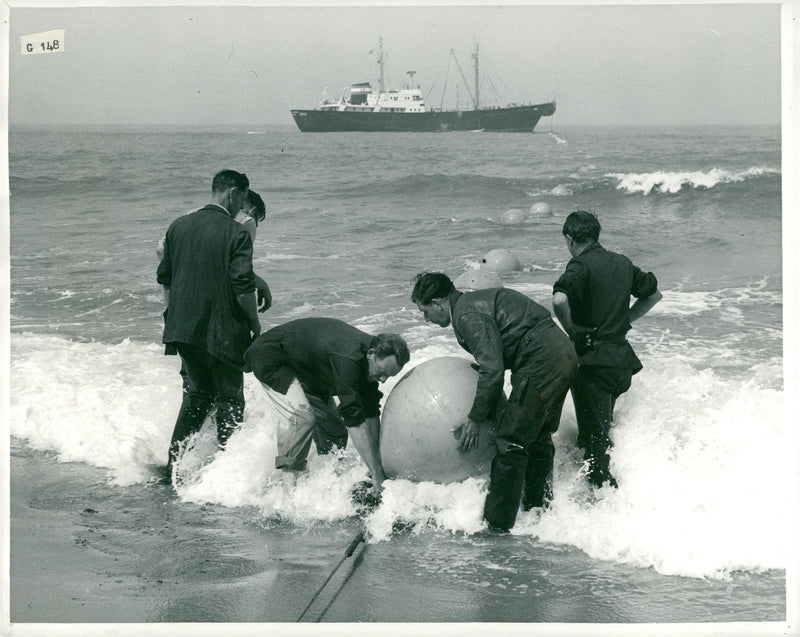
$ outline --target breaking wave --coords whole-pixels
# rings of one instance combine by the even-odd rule
[[[767,175],[780,174],[780,169],[759,166],[755,166],[742,171],[734,171],[716,168],[706,171],[659,171],[644,173],[609,173],[605,175],[618,181],[616,188],[631,193],[640,193],[647,195],[654,192],[674,194],[679,192],[685,187],[696,189],[710,189],[720,184],[740,182],[756,177]]]

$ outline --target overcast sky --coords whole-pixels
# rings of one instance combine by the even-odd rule
[[[348,84],[367,80],[378,85],[377,43],[383,37],[387,89],[407,81],[406,71],[415,70],[414,80],[428,97],[429,106],[439,106],[442,85],[463,84],[454,65],[447,71],[451,48],[455,50],[464,74],[472,81],[470,53],[478,41],[482,67],[489,77],[481,90],[488,100],[497,97],[503,102],[557,101],[556,124],[778,124],[781,116],[781,16],[778,4],[560,5],[525,4],[375,7],[337,6],[159,6],[48,8],[13,6],[10,11],[9,82],[9,126],[51,123],[131,124],[292,125],[289,108],[315,108],[325,88],[334,97]],[[57,54],[20,55],[20,35],[65,28],[65,52]]]

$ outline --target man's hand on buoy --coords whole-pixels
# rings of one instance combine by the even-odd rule
[[[453,431],[461,428],[461,436],[459,442],[459,450],[467,451],[474,447],[477,447],[479,436],[479,427],[477,423],[469,419],[467,419]]]

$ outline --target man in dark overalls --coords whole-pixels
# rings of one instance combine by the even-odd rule
[[[558,427],[564,400],[577,371],[577,358],[568,337],[557,327],[548,310],[518,291],[505,288],[493,288],[467,292],[457,291],[449,277],[441,273],[423,273],[417,276],[412,299],[427,321],[446,327],[452,324],[457,342],[474,357],[479,367],[476,394],[468,417],[461,425],[460,448],[468,450],[477,445],[479,427],[488,421],[495,421],[497,454],[492,462],[489,487],[484,508],[484,517],[492,529],[507,531],[514,525],[521,500],[524,510],[546,506],[552,497],[552,477],[554,448],[551,437]],[[510,369],[512,390],[502,414],[495,414],[503,390],[505,369]]]
[[[572,258],[563,274],[554,285],[553,305],[556,316],[572,340],[579,358],[579,373],[571,389],[579,431],[577,445],[583,449],[590,483],[598,488],[607,483],[616,488],[617,483],[610,470],[610,431],[616,399],[630,387],[632,375],[640,371],[642,365],[626,338],[632,322],[646,314],[663,296],[657,288],[657,278],[650,272],[644,272],[623,255],[606,250],[598,242],[601,227],[595,215],[585,211],[575,211],[568,216],[563,227],[563,235]],[[638,299],[630,305],[631,296]]]

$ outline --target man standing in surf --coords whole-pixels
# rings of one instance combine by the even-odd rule
[[[186,374],[186,389],[171,439],[167,468],[169,472],[179,452],[181,443],[190,435],[199,430],[212,407],[216,407],[217,441],[222,448],[243,418],[243,356],[253,337],[260,333],[256,296],[256,279],[252,265],[253,242],[249,231],[234,219],[248,193],[249,181],[245,175],[231,170],[223,170],[213,177],[211,202],[199,210],[174,220],[166,234],[163,257],[157,269],[157,282],[166,289],[167,301],[163,339],[166,354],[180,354]]]
[[[274,327],[258,337],[244,354],[248,367],[262,384],[271,402],[281,417],[277,429],[278,456],[275,461],[276,468],[291,471],[304,470],[312,439],[320,455],[345,446],[349,436],[370,471],[373,493],[379,496],[385,476],[380,459],[380,400],[382,395],[377,386],[397,374],[410,359],[408,346],[399,335],[385,333],[372,336],[338,319],[317,317],[296,320]],[[340,399],[337,407],[333,401],[333,395]]]
[[[642,369],[642,364],[625,337],[633,322],[646,314],[662,298],[654,273],[644,272],[623,255],[606,250],[598,242],[601,226],[595,215],[585,211],[575,211],[568,216],[562,230],[571,258],[564,273],[554,285],[553,302],[554,313],[573,342],[579,361],[578,375],[571,388],[578,426],[577,446],[584,450],[584,459],[588,466],[588,480],[594,487],[601,487],[605,482],[616,488],[617,483],[610,470],[609,449],[612,445],[609,435],[616,399],[631,386],[631,377]],[[631,305],[630,300],[633,295],[637,300]]]
[[[467,419],[457,427],[461,429],[459,447],[466,451],[477,445],[481,422],[496,421],[496,454],[491,465],[489,487],[484,506],[484,516],[491,529],[505,532],[514,526],[521,501],[524,510],[546,506],[552,498],[552,479],[554,448],[551,437],[558,427],[564,401],[577,370],[576,355],[566,335],[557,327],[548,310],[520,292],[506,288],[491,288],[468,292],[458,291],[448,276],[442,273],[422,273],[417,276],[411,298],[427,321],[446,327],[452,324],[458,343],[474,357],[479,367],[476,393]],[[495,414],[503,390],[505,369],[510,369],[512,390],[507,403],[501,413]]]

